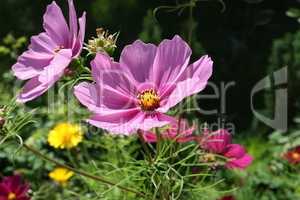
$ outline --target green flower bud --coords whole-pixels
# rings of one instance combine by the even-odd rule
[[[104,30],[103,28],[97,28],[96,31],[97,37],[91,37],[93,38],[88,40],[88,44],[85,45],[84,49],[88,50],[90,54],[95,54],[99,52],[104,52],[110,55],[112,55],[117,47],[116,44],[119,34],[119,32],[113,34],[109,34],[109,32]]]

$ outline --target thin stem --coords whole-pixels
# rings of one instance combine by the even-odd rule
[[[29,151],[40,157],[46,161],[51,162],[58,166],[63,167],[78,174],[86,177],[103,183],[112,186],[114,186],[124,191],[133,193],[139,196],[144,197],[145,197],[145,194],[142,193],[132,189],[121,186],[115,183],[98,176],[93,175],[88,173],[74,168],[67,165],[61,163],[41,153],[37,150],[31,147],[26,144],[23,144],[24,149],[25,148]]]
[[[194,0],[190,0],[189,11],[189,17],[188,22],[189,26],[188,33],[188,44],[191,45],[192,40],[192,36],[194,27],[193,16],[193,10],[195,6],[195,2]]]
[[[145,140],[143,136],[143,134],[141,130],[138,130],[137,133],[139,137],[139,139],[141,142],[143,148],[145,152],[148,157],[149,162],[152,163],[153,161],[150,150],[147,145]]]

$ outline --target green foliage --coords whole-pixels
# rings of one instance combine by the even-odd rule
[[[154,16],[152,10],[148,10],[147,13],[148,14],[144,17],[143,26],[143,31],[139,34],[139,38],[143,39],[142,40],[142,41],[147,42],[157,43],[161,41],[162,39],[162,31],[160,26]]]
[[[16,59],[19,53],[19,50],[24,47],[24,46],[27,42],[27,41],[26,37],[22,36],[23,37],[16,38],[11,34],[7,34],[7,36],[3,38],[2,43],[2,45],[0,45],[0,56],[7,56],[7,55],[14,59]]]
[[[287,12],[286,10],[286,15],[292,18],[296,18],[299,23],[300,23],[300,9],[294,8],[289,9]]]

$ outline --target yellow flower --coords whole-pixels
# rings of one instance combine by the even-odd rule
[[[58,167],[53,170],[53,171],[49,173],[49,177],[58,183],[62,185],[66,185],[67,181],[75,174],[73,172],[67,169],[60,167]]]
[[[79,125],[76,125],[68,123],[61,123],[57,125],[49,132],[48,139],[48,143],[55,148],[68,149],[69,149],[76,146],[81,142],[83,138],[83,134],[81,129]]]

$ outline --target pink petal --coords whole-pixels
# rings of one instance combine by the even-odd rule
[[[144,140],[149,143],[155,143],[157,140],[156,134],[150,131],[144,131],[143,134]]]
[[[129,135],[131,134],[138,129],[139,124],[143,121],[144,117],[139,111],[138,109],[130,109],[126,110],[115,110],[110,113],[104,114],[95,114],[88,119],[87,122],[99,128],[101,128],[109,131],[113,134],[120,134]]]
[[[18,59],[17,63],[12,66],[12,70],[14,74],[18,79],[25,80],[32,78],[39,75],[45,66],[49,65],[50,61],[51,61],[52,57],[47,54],[37,52],[30,50],[28,50],[18,57]]]
[[[60,44],[57,43],[53,41],[53,40],[47,33],[43,32],[38,35],[34,36],[31,37],[31,43],[29,47],[29,49],[31,49],[34,51],[42,53],[46,53],[52,55],[54,54],[54,51]]]
[[[150,115],[146,115],[137,108],[132,109],[124,110],[111,110],[111,113],[107,110],[106,114],[96,114],[87,120],[87,122],[97,127],[105,129],[109,131],[113,134],[119,134],[128,135],[132,134],[138,130],[142,130],[146,131],[151,129],[155,127],[161,127],[166,125],[169,123],[170,117],[163,115],[159,114],[155,114],[151,116]]]
[[[209,57],[205,56],[204,56],[187,68],[180,78],[178,83],[169,96],[168,96],[166,101],[159,110],[159,111],[164,112],[168,111],[169,109],[177,104],[187,97],[198,93],[206,87],[207,83],[208,80],[212,73],[212,67],[213,63]]]
[[[98,99],[99,93],[100,92],[96,89],[96,85],[91,83],[83,82],[74,87],[74,94],[76,97],[80,102],[82,104],[88,108],[91,111],[95,113],[98,113],[100,110]]]
[[[62,12],[59,6],[53,1],[49,6],[48,4],[47,9],[45,14],[44,15],[44,21],[43,26],[49,36],[58,44],[63,46],[66,48],[70,47],[69,46],[69,29]]]
[[[135,99],[131,99],[130,96],[125,96],[125,95],[110,87],[100,87],[93,84],[83,83],[82,83],[75,87],[75,95],[82,104],[88,107],[91,112],[95,113],[99,113],[104,112],[105,109],[122,109],[122,110],[126,109],[135,108],[136,104]]]
[[[173,83],[176,78],[181,75],[181,74],[185,69],[188,65],[191,53],[191,50],[187,43],[180,38],[177,34],[172,40],[166,40],[162,41],[158,47],[157,51],[153,65],[153,80],[158,87],[158,88],[162,87],[165,83]]]
[[[226,165],[227,168],[231,169],[235,168],[242,169],[242,170],[249,166],[251,164],[253,160],[252,156],[248,155],[250,154],[245,154],[244,156],[238,159],[236,159],[229,161]]]
[[[155,45],[151,44],[146,44],[139,40],[138,40],[133,43],[134,44],[128,45],[123,49],[120,59],[120,64],[122,68],[126,68],[135,79],[137,81],[141,83],[146,82],[151,82],[152,70],[157,47]]]
[[[227,145],[226,150],[223,155],[226,157],[231,158],[235,158],[237,159],[243,157],[246,153],[246,152],[243,146],[242,146],[238,144],[229,144],[231,145]]]
[[[70,33],[72,37],[70,38],[73,38],[77,37],[78,31],[77,16],[73,1],[74,0],[68,0],[69,12],[69,19]],[[73,42],[72,40],[71,42]]]
[[[158,113],[149,114],[143,113],[144,114],[144,118],[143,123],[139,125],[139,129],[146,131],[147,131],[153,128],[158,127],[162,127],[167,125],[171,123],[175,120],[174,118],[164,114],[160,113],[156,112]]]
[[[18,97],[18,102],[20,102],[24,103],[36,98],[46,92],[63,74],[64,70],[68,65],[71,60],[71,50],[65,49],[60,51],[57,54],[50,63],[49,66],[42,71],[40,75],[33,78],[26,83]]]
[[[166,120],[169,122],[170,126],[164,131],[160,133],[162,138],[172,140],[176,139],[175,140],[180,143],[184,143],[187,142],[195,140],[193,139],[195,138],[191,136],[194,130],[195,130],[194,127],[191,128],[187,126],[187,122],[184,120],[181,121],[182,126],[181,126],[179,131],[178,129],[178,121],[171,117]],[[150,131],[144,131],[144,137],[147,142],[156,142],[157,139],[156,134]]]
[[[202,144],[201,144],[203,148],[210,151],[214,153],[222,154],[226,149],[226,147],[230,144],[231,140],[231,136],[229,132],[224,129],[221,129],[211,133],[206,133],[204,136],[205,138]]]
[[[52,85],[50,85],[43,83],[38,80],[38,77],[33,77],[35,78],[30,79],[24,86],[21,92],[18,96],[17,99],[18,102],[24,103],[36,98],[40,96],[48,90]]]
[[[162,135],[165,135],[172,139],[176,139],[176,141],[182,143],[191,141],[195,138],[191,136],[193,133],[195,129],[195,127],[190,127],[187,121],[182,119],[179,123],[178,120],[174,121],[171,123],[171,127],[165,131]]]
[[[7,186],[3,184],[3,183],[1,184],[0,185],[0,200],[1,200],[1,197],[4,196],[5,197],[4,200],[6,200],[7,194],[9,193],[9,189],[6,187]]]
[[[39,81],[41,82],[48,83],[52,83],[57,81],[63,74],[66,67],[68,67],[68,66],[71,61],[72,57],[72,53],[71,49],[63,49],[56,53],[56,54],[53,59],[50,63],[41,73],[39,77]]]
[[[76,40],[75,44],[73,48],[73,55],[74,57],[78,57],[80,55],[84,41],[85,34],[86,20],[86,15],[85,11],[80,19],[79,17],[79,29],[80,27],[79,31],[78,36]]]
[[[110,57],[108,55],[102,54],[97,54],[95,58],[91,63],[92,69],[92,74],[93,78],[97,83],[98,85],[108,87],[114,88],[116,90],[122,93],[126,96],[130,96],[134,98],[136,98],[137,94],[137,89],[135,84],[135,80],[131,78],[121,66],[117,63],[112,61]]]
[[[30,197],[19,197],[18,200],[30,200]]]

